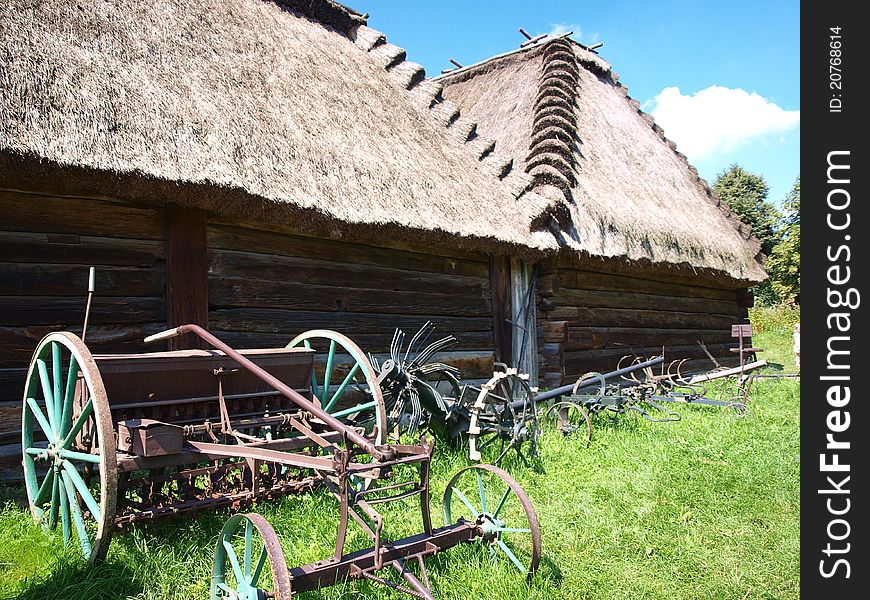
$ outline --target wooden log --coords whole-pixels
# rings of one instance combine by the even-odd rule
[[[163,210],[155,208],[146,208],[125,203],[76,197],[72,198],[26,193],[0,189],[0,199],[3,205],[2,228],[7,231],[44,232],[81,235],[158,240],[163,239]]]
[[[83,236],[59,236],[43,233],[28,233],[0,231],[0,244],[3,261],[8,262],[37,264],[48,263],[83,265],[110,265],[157,268],[161,272],[164,253],[163,243],[159,241]]]
[[[615,291],[582,290],[562,288],[555,297],[556,302],[561,305],[586,307],[629,308],[736,315],[738,310],[738,303],[734,300],[725,300],[706,298],[671,296],[656,294]]]
[[[257,348],[284,347],[298,334],[303,333],[304,329],[281,333],[254,333],[242,331],[230,331],[212,328],[212,333],[232,347],[237,348]],[[388,351],[393,334],[393,329],[382,332],[354,333],[349,336],[364,352],[383,353]],[[458,343],[450,348],[451,351],[474,350],[484,349],[489,351],[493,348],[491,332],[467,332],[457,333]],[[439,339],[447,335],[436,329],[430,340]],[[418,328],[405,330],[406,334],[413,335]]]
[[[70,329],[81,325],[84,313],[85,302],[83,298],[68,297],[20,296],[0,296],[0,325],[14,326],[52,325],[57,329]],[[145,323],[150,322],[162,322],[165,317],[164,300],[159,297],[101,297],[95,295],[92,303],[89,324]]]
[[[570,255],[561,255],[559,263],[560,269],[569,270],[576,270],[629,277],[653,281],[687,285],[715,290],[727,290],[732,291],[746,287],[746,281],[742,282],[724,274],[720,271],[709,269],[687,266],[670,268],[652,264],[647,261],[626,261],[621,258],[602,258],[572,254]]]
[[[568,321],[541,321],[538,326],[543,341],[549,343],[562,343],[568,341],[569,337]]]
[[[94,353],[111,353],[148,352],[166,349],[162,344],[143,344],[144,337],[167,329],[166,322],[130,325],[88,325],[87,346]],[[59,329],[49,324],[19,327],[0,327],[0,369],[7,368],[26,367],[40,340],[47,334]],[[81,323],[66,330],[81,336]]]
[[[706,344],[715,343],[729,343],[731,339],[730,330],[632,328],[626,327],[569,327],[564,347],[566,351],[571,351],[595,349],[618,346],[625,348],[636,347],[652,347],[664,345],[690,345],[700,340]]]
[[[264,308],[276,308],[300,310],[321,310],[331,308],[337,311],[409,314],[429,314],[436,312],[444,315],[463,316],[490,316],[490,300],[479,295],[442,294],[438,293],[366,289],[308,284],[296,282],[233,277],[229,278],[211,278],[209,285],[209,302],[212,309],[233,307]]]
[[[548,273],[550,274],[539,275],[537,287],[538,293],[542,296],[555,296],[558,292],[560,288],[558,274],[556,273]]]
[[[511,333],[512,327],[509,321],[512,315],[510,281],[510,258],[501,256],[491,256],[490,261],[490,280],[492,315],[492,327],[496,360],[510,364],[512,355],[512,338]]]
[[[302,258],[316,258],[351,264],[364,264],[424,272],[486,278],[488,274],[484,256],[473,260],[371,246],[346,242],[340,242],[296,235],[221,225],[209,225],[208,230],[208,243],[210,248],[263,253]]]
[[[720,329],[729,328],[734,319],[734,315],[722,315],[652,310],[572,307],[561,306],[550,312],[548,317],[552,320],[560,319],[569,321],[569,327],[576,327],[590,326],[599,327],[632,327],[655,328],[696,329]]]
[[[221,309],[210,311],[210,329],[245,332],[254,334],[267,333],[285,333],[292,336],[307,330],[321,328],[333,329],[352,337],[357,334],[374,332],[389,335],[398,327],[409,333],[415,332],[429,319],[436,327],[436,334],[443,335],[453,334],[459,337],[466,332],[491,332],[492,320],[484,317],[448,317],[437,315],[409,315],[299,311],[289,311],[270,309]]]
[[[615,274],[562,268],[559,272],[559,286],[564,287],[583,290],[617,291],[628,292],[658,294],[675,296],[707,298],[736,301],[736,292],[732,290],[710,288],[697,285],[676,283],[653,279],[648,279]]]
[[[209,225],[220,226],[228,226],[260,232],[268,231],[283,235],[291,235],[313,239],[320,239],[320,237],[295,227],[290,222],[279,222],[253,221],[249,219],[238,217],[209,214]],[[452,258],[457,258],[473,262],[479,262],[485,266],[488,264],[488,256],[482,253],[460,248],[455,245],[443,244],[441,245],[426,245],[424,254]],[[377,240],[377,244],[370,244],[374,247],[403,251],[419,253],[421,249],[420,245],[398,240],[382,237]],[[338,231],[338,236],[342,232]]]
[[[167,210],[166,283],[166,321],[170,328],[188,324],[193,324],[208,328],[208,261],[205,211],[171,204]],[[191,334],[171,338],[168,343],[169,350],[176,350],[206,347],[205,342]]]
[[[565,366],[564,371],[567,376],[573,377],[589,371],[607,371],[615,369],[619,359],[630,353],[624,348],[567,352],[566,351],[564,361]],[[671,346],[665,348],[665,368],[670,361],[680,359],[701,359],[707,356],[698,345],[692,346]],[[708,351],[718,359],[727,355],[730,345],[726,344],[708,345]],[[636,354],[647,358],[662,354],[662,347],[634,348]],[[708,360],[709,369],[715,366]]]
[[[209,273],[211,277],[254,278],[281,281],[291,281],[308,285],[342,286],[360,289],[380,290],[385,293],[390,290],[418,291],[430,293],[489,296],[488,282],[482,279],[462,276],[415,272],[398,269],[365,265],[354,265],[316,259],[278,256],[237,251],[209,250]]]
[[[88,265],[52,264],[0,263],[0,296],[71,296],[84,299],[87,295]],[[101,296],[161,296],[165,288],[161,271],[155,269],[109,266],[100,266],[95,269],[96,292]]]

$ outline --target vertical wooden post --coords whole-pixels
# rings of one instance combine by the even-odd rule
[[[509,364],[512,358],[512,327],[508,321],[511,317],[510,257],[498,256],[490,255],[490,262],[489,266],[493,325],[493,339],[495,354],[495,360]]]
[[[536,295],[535,291],[536,281],[533,282],[534,268],[524,261],[513,256],[510,260],[511,276],[511,308],[513,325],[512,330],[512,364],[521,372],[530,375],[531,386],[536,386],[538,381],[538,362],[536,316]]]
[[[170,204],[167,208],[168,228],[166,242],[166,290],[167,324],[169,328],[191,323],[208,328],[208,268],[206,222],[205,212],[199,209]],[[173,350],[205,347],[196,336],[186,335],[169,340],[169,349]]]

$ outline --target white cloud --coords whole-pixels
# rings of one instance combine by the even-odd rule
[[[755,92],[749,93],[740,88],[734,89],[714,85],[691,95],[683,95],[677,87],[667,87],[645,105],[652,106],[650,112],[669,138],[677,144],[679,150],[690,159],[696,159],[713,154],[729,152],[752,141],[776,134],[782,134],[798,126],[800,119],[800,111],[789,111],[766,99]]]
[[[572,33],[574,39],[580,39],[583,34],[580,26],[575,23],[550,23],[550,30],[546,33],[550,36],[560,36],[568,33]]]

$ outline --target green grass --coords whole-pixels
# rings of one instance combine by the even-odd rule
[[[529,468],[509,459],[505,466],[530,494],[541,522],[544,560],[530,585],[507,563],[492,564],[478,546],[455,547],[426,561],[437,598],[479,598],[734,599],[799,597],[799,381],[771,379],[756,382],[752,390],[752,411],[743,417],[700,405],[681,407],[682,421],[657,424],[620,417],[613,424],[599,418],[588,450],[579,441],[550,431],[542,441],[541,458]],[[107,563],[89,570],[73,550],[65,550],[58,536],[43,533],[20,506],[20,489],[0,488],[5,504],[0,511],[0,598],[55,600],[100,598],[179,599],[206,598],[213,546],[228,511],[135,528],[131,534],[113,539]],[[315,492],[258,505],[255,509],[270,519],[281,537],[289,566],[329,557],[337,523],[337,504],[324,492]],[[433,515],[440,515],[440,496],[452,472],[467,464],[464,452],[442,446],[437,449],[432,471]],[[408,597],[363,581],[300,595],[300,599],[403,598]],[[388,532],[395,537],[420,532],[419,513],[413,502],[386,510]],[[768,331],[753,341],[765,349],[765,359],[789,366],[790,337]],[[349,550],[364,547],[366,539],[354,533]]]

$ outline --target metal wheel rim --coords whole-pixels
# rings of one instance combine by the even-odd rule
[[[559,413],[560,409],[572,410],[577,410],[583,418],[586,425],[586,439],[585,446],[588,447],[591,442],[592,436],[592,427],[591,418],[587,410],[582,405],[572,402],[564,401],[553,404],[547,411],[545,415],[546,420],[554,422],[557,426],[562,417]],[[568,435],[565,431],[562,431],[563,434]]]
[[[29,507],[36,522],[44,521],[51,531],[57,526],[59,518],[66,542],[76,536],[85,558],[92,564],[102,561],[106,556],[114,525],[117,499],[117,480],[116,449],[110,409],[104,386],[94,359],[84,342],[74,334],[67,332],[54,332],[43,338],[35,351],[28,370],[23,399],[22,428],[22,460]],[[99,463],[89,461],[99,466],[100,484],[100,496],[98,505],[92,494],[85,498],[81,485],[87,489],[73,461],[78,459],[66,453],[73,450],[75,435],[67,444],[61,444],[63,455],[56,454],[55,465],[63,465],[57,469],[50,469],[40,484],[34,456],[33,433],[38,427],[52,441],[44,427],[46,423],[52,433],[58,428],[58,441],[65,429],[66,434],[79,422],[96,424],[97,444],[100,448]],[[89,417],[72,420],[72,368],[62,373],[59,366],[55,367],[54,356],[62,356],[64,350],[75,360],[89,395],[92,411]],[[45,360],[48,354],[53,358],[49,386],[54,405],[54,396],[63,393],[63,400],[53,414],[46,403],[45,385],[48,368]],[[97,524],[96,532],[92,537],[87,531],[83,513],[86,509]],[[46,494],[50,495],[48,514],[41,508]],[[41,410],[39,419],[34,411],[34,403]],[[37,397],[42,397],[43,407],[38,406]],[[52,490],[47,493],[43,488],[50,485]],[[75,498],[75,506],[69,501]]]
[[[451,505],[455,491],[463,506],[472,512],[478,511],[474,516],[479,522],[483,514],[493,514],[497,518],[500,507],[504,505],[506,499],[511,492],[519,501],[528,524],[527,528],[516,527],[514,533],[521,533],[518,529],[524,529],[523,533],[528,533],[531,541],[531,556],[527,564],[519,565],[512,557],[511,562],[530,579],[534,574],[540,562],[541,554],[541,543],[540,526],[537,515],[527,494],[515,479],[502,469],[491,464],[476,464],[464,468],[455,473],[446,486],[442,502],[443,510],[443,521],[445,526],[453,523],[453,511]],[[490,513],[485,509],[492,509],[493,503],[486,503],[480,472],[487,472],[495,476],[505,484],[506,488],[501,499],[496,501],[495,508]],[[481,505],[480,510],[456,488],[456,484],[463,475],[474,470],[480,491]],[[504,546],[497,546],[504,551]]]
[[[471,408],[469,422],[469,456],[471,460],[482,461],[481,450],[491,443],[491,439],[479,444],[479,436],[485,432],[481,428],[481,414],[487,403],[487,399],[491,392],[496,389],[500,383],[507,379],[518,382],[521,388],[519,392],[527,398],[526,406],[530,412],[523,421],[532,423],[531,444],[534,452],[535,444],[538,433],[537,414],[533,393],[526,379],[518,374],[513,369],[507,372],[497,372],[485,385],[481,386],[481,390]],[[517,398],[510,394],[506,402],[506,409],[510,412],[514,427],[518,418],[517,412],[510,406]],[[494,464],[499,464],[509,449],[503,451]],[[494,432],[494,436],[502,436],[502,432]],[[515,440],[511,439],[511,446]]]
[[[292,593],[291,581],[285,558],[275,531],[267,519],[256,513],[236,514],[227,520],[220,534],[216,545],[211,578],[210,600],[222,600],[231,596],[222,595],[226,590],[222,585],[232,589],[236,594],[236,598],[244,598],[243,594],[254,592],[260,591],[273,593],[276,600],[290,600]],[[232,546],[231,541],[241,527],[245,527],[245,547],[241,561]],[[272,576],[272,590],[267,590],[259,587],[260,578],[266,560],[268,560]],[[258,532],[263,544],[261,551],[255,559],[253,552],[253,530]],[[236,581],[237,587],[233,588],[227,585],[227,565],[228,561]],[[239,585],[239,577],[247,576],[246,586]],[[230,559],[230,549],[233,553]]]
[[[356,362],[363,374],[375,403],[375,422],[376,434],[372,443],[378,445],[383,444],[386,437],[386,411],[382,393],[374,369],[363,351],[348,337],[338,332],[324,329],[307,331],[295,337],[286,347],[291,348],[307,343],[312,339],[318,338],[330,340],[332,349],[335,344],[340,344]],[[331,365],[330,358],[327,365]]]

